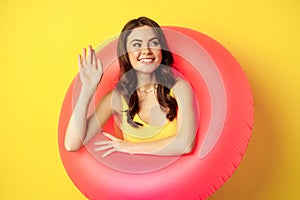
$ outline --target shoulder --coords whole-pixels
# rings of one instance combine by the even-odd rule
[[[99,105],[98,103],[98,108],[102,107],[111,108],[112,111],[116,111],[118,112],[122,110],[123,109],[122,102],[122,97],[120,93],[117,89],[114,89],[105,94],[103,98],[101,99]]]
[[[116,89],[115,89],[111,91],[111,101],[112,107],[114,111],[121,112],[123,109],[124,99],[120,92]]]
[[[187,96],[192,96],[193,92],[192,93],[192,88],[188,82],[181,78],[176,78],[176,81],[172,89],[173,89],[175,96],[180,96],[185,97],[183,96],[189,97]]]
[[[180,78],[179,80],[178,78],[173,88],[175,98],[178,104],[178,106],[179,110],[183,110],[186,112],[182,113],[182,112],[180,113],[184,116],[185,120],[190,119],[191,116],[193,116],[194,110],[194,92],[191,86],[188,81],[184,80]]]

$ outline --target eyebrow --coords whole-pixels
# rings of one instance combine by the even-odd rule
[[[134,42],[144,42],[142,40],[138,39],[133,39],[130,43],[130,44]],[[158,37],[154,37],[150,39],[149,39],[148,43],[149,42],[156,39],[159,40]]]

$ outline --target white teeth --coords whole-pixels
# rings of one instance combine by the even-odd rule
[[[152,59],[142,59],[139,61],[144,62],[148,63],[146,62],[152,62],[154,60]]]

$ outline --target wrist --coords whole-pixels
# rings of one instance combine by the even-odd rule
[[[140,147],[143,147],[142,143],[131,143],[129,144],[128,153],[133,155],[134,154],[142,154],[146,153],[141,150],[142,149],[144,149]]]
[[[95,93],[95,90],[94,90],[90,88],[88,88],[82,87],[80,91],[79,99],[77,100],[79,100],[83,103],[85,103],[89,104]]]
[[[87,85],[82,85],[81,88],[81,93],[82,93],[87,96],[91,97],[95,94],[97,87],[96,85],[96,87],[92,87],[88,85],[86,86]]]

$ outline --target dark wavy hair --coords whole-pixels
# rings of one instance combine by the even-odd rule
[[[128,104],[127,116],[127,122],[135,128],[142,124],[132,121],[135,114],[139,112],[138,97],[136,89],[137,85],[137,78],[136,73],[131,64],[129,58],[127,51],[127,38],[131,33],[133,29],[143,26],[148,26],[153,27],[154,32],[158,38],[161,46],[162,56],[162,60],[160,65],[154,72],[156,80],[158,84],[157,89],[157,98],[161,108],[167,112],[166,117],[168,119],[171,121],[177,116],[177,101],[170,94],[170,89],[175,85],[175,79],[171,70],[170,67],[172,67],[173,62],[173,58],[172,54],[169,50],[164,34],[159,25],[154,21],[146,17],[139,17],[128,22],[124,27],[121,32],[118,42],[117,51],[120,68],[120,79],[117,85],[117,88]]]

